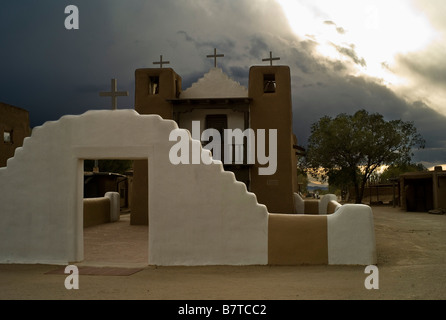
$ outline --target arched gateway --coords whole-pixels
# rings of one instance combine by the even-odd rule
[[[169,151],[176,142],[168,141],[171,130],[180,130],[174,121],[164,120],[156,115],[140,115],[132,110],[88,111],[81,116],[65,116],[55,122],[48,122],[34,130],[31,138],[26,138],[22,148],[17,149],[14,158],[9,159],[6,167],[0,169],[0,263],[45,263],[64,264],[83,260],[83,228],[82,217],[83,159],[149,159],[149,264],[160,265],[223,265],[268,264],[268,213],[266,207],[258,204],[255,195],[247,192],[244,184],[235,180],[233,173],[224,171],[221,162],[214,161],[211,165],[173,165],[169,160]],[[196,144],[201,142],[190,139],[190,144]]]

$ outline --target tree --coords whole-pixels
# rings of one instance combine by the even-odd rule
[[[336,190],[336,189],[340,190],[340,192],[342,200],[345,200],[348,193],[351,187],[354,185],[350,179],[351,175],[349,171],[344,169],[340,169],[338,170],[333,170],[327,173],[326,181],[327,179],[328,181],[330,191],[331,190]],[[336,191],[335,191],[331,193],[336,193]]]
[[[417,164],[411,163],[409,164],[394,164],[385,169],[379,177],[379,182],[382,183],[387,183],[391,179],[398,178],[401,174],[409,172],[414,172],[427,171],[427,169],[424,165],[420,164]]]
[[[383,165],[402,164],[409,164],[413,155],[412,151],[414,147],[424,148],[425,142],[412,123],[399,120],[385,121],[382,115],[377,113],[371,114],[364,110],[360,110],[353,115],[341,114],[334,118],[326,116],[321,118],[318,122],[313,124],[311,128],[311,134],[308,143],[305,165],[309,172],[323,180],[336,183],[340,185],[354,185],[357,203],[361,203],[366,183],[375,170]]]
[[[308,180],[307,174],[305,170],[299,167],[297,169],[297,179],[299,186],[300,191],[304,193],[307,192]]]

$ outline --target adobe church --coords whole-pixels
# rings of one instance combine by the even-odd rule
[[[224,170],[233,172],[237,180],[245,183],[248,190],[256,195],[259,203],[267,206],[269,212],[290,214],[294,213],[293,193],[298,192],[297,173],[297,141],[292,130],[292,112],[290,68],[286,66],[277,66],[272,63],[276,58],[262,59],[271,63],[265,66],[252,66],[249,71],[249,83],[248,88],[229,78],[217,65],[217,57],[223,57],[222,53],[217,56],[215,48],[214,54],[206,57],[214,59],[214,67],[188,89],[182,91],[182,78],[171,68],[163,68],[163,64],[169,64],[160,57],[159,68],[144,68],[135,70],[135,110],[140,114],[158,114],[164,119],[174,119],[179,127],[193,132],[192,121],[200,121],[200,136],[205,129],[214,129],[221,133],[226,129],[239,129],[243,132],[249,128],[254,130],[263,129],[268,133],[270,129],[277,129],[277,165],[275,173],[271,175],[259,175],[259,169],[265,164],[260,164],[257,158],[252,162],[247,162],[247,140],[243,140],[243,145],[237,145],[230,141],[222,142],[221,156],[228,151],[223,145],[232,147],[232,155],[241,157],[240,161],[224,162]],[[148,224],[148,169],[147,160],[136,160],[134,164],[134,171],[131,224]],[[265,155],[271,151],[266,137]],[[207,142],[202,141],[204,147]]]
[[[255,66],[250,68],[248,89],[230,79],[214,63],[214,67],[187,90],[181,91],[181,78],[170,68],[136,69],[136,110],[92,110],[80,115],[67,115],[56,121],[49,121],[33,130],[32,136],[24,139],[23,147],[17,148],[13,158],[8,159],[6,167],[0,167],[0,218],[0,263],[26,263],[69,264],[84,260],[84,196],[84,159],[135,159],[133,202],[132,206],[133,224],[148,224],[148,264],[169,266],[216,265],[257,265],[340,264],[369,265],[377,262],[372,208],[364,205],[341,205],[324,197],[318,204],[318,214],[310,215],[300,214],[307,203],[297,195],[295,138],[292,134],[290,76],[290,68],[283,66]],[[259,170],[265,166],[264,160],[244,163],[228,164],[216,160],[190,165],[177,165],[171,161],[170,152],[176,144],[170,138],[172,132],[186,134],[190,148],[200,148],[201,155],[210,158],[211,151],[202,149],[199,141],[191,137],[186,129],[196,120],[200,122],[200,128],[213,127],[216,131],[233,128],[277,131],[277,160],[274,175],[260,175]],[[272,150],[267,144],[265,150]]]

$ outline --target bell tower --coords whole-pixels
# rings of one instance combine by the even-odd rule
[[[163,61],[160,55],[160,61],[153,64],[160,64],[160,68],[144,68],[135,70],[135,110],[140,114],[155,114],[159,115],[164,119],[173,119],[173,108],[172,103],[168,100],[178,98],[181,91],[181,77],[171,68],[162,68],[163,64],[168,64],[168,61]],[[148,164],[147,160],[135,160],[133,168],[134,172],[132,197],[131,222],[132,225],[148,225]]]
[[[272,60],[279,59],[270,57],[271,66],[254,66],[250,68],[249,77],[249,98],[251,99],[250,112],[250,127],[256,132],[260,129],[265,129],[267,134],[269,129],[277,129],[277,171],[272,175],[261,175],[257,174],[259,165],[257,160],[251,173],[251,189],[256,195],[259,203],[265,204],[268,208],[269,212],[276,213],[294,213],[293,192],[296,178],[295,175],[295,152],[293,148],[292,116],[291,83],[290,70],[288,66],[272,66]],[[267,142],[265,151],[272,150]]]

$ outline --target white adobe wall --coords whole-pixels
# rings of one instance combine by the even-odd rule
[[[170,131],[178,128],[174,121],[163,120],[156,115],[140,115],[132,110],[91,111],[79,116],[64,116],[58,121],[46,123],[42,126],[34,129],[31,137],[26,139],[22,148],[17,149],[14,158],[9,159],[6,167],[0,169],[0,263],[40,263],[63,264],[83,260],[82,192],[83,180],[83,159],[149,159],[150,220],[149,233],[149,263],[154,265],[267,264],[268,213],[266,207],[258,204],[255,195],[247,192],[244,184],[236,181],[232,173],[224,172],[221,163],[216,161],[211,165],[172,165],[168,157],[170,148],[176,142],[169,142]]]
[[[377,260],[375,236],[372,210],[368,205],[352,204],[344,204],[334,213],[327,216],[328,259],[329,264],[334,265],[367,265],[376,264]]]
[[[337,201],[337,199],[336,195],[332,194],[326,194],[321,197],[319,201],[319,213],[320,215],[324,215],[327,214],[327,210],[328,204],[330,201]]]

